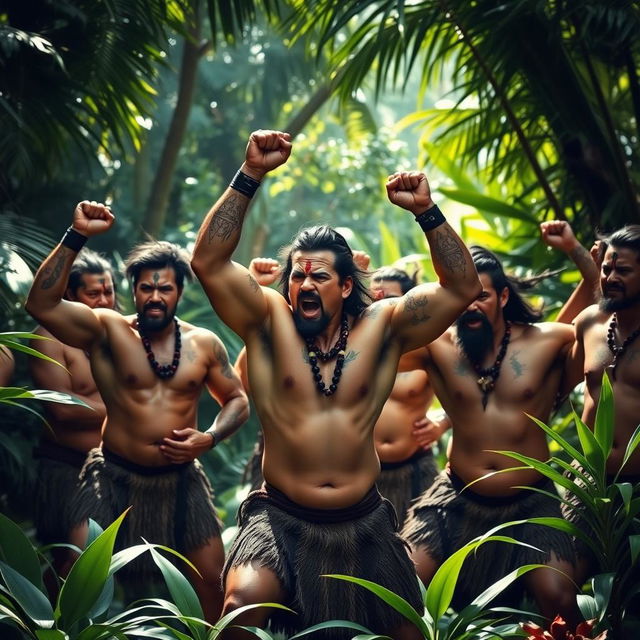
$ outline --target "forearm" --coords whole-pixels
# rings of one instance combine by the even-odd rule
[[[69,273],[77,252],[63,245],[59,244],[45,260],[37,271],[26,301],[25,308],[36,320],[40,320],[43,313],[56,307],[62,299],[66,289]]]
[[[233,253],[239,242],[242,228],[251,198],[246,194],[229,186],[207,215],[200,229],[195,245],[192,264],[194,271],[204,273],[217,264],[230,261]]]
[[[578,314],[589,305],[596,303],[596,295],[597,285],[599,281],[599,270],[589,251],[580,244],[578,242],[575,247],[568,251],[567,254],[575,264],[582,276],[582,279],[570,296],[556,317],[556,321],[566,323],[571,323]]]
[[[479,294],[481,287],[477,273],[471,256],[467,248],[458,235],[446,221],[435,228],[425,232],[426,237],[429,244],[434,269],[442,286],[458,292],[464,297],[470,301]]]
[[[211,435],[213,440],[212,446],[216,446],[223,440],[230,436],[234,433],[245,423],[249,416],[249,405],[246,395],[243,394],[232,399],[225,403],[216,417],[211,427],[205,432]]]

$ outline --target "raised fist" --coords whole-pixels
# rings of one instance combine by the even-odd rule
[[[554,220],[540,223],[540,229],[543,242],[548,246],[562,251],[568,253],[579,245],[579,244],[568,222],[563,221]]]
[[[115,221],[115,217],[108,206],[98,202],[85,200],[79,203],[74,210],[72,226],[74,230],[88,237],[100,234],[109,230]]]
[[[389,177],[386,185],[387,193],[390,202],[411,212],[417,216],[433,206],[433,202],[431,198],[430,188],[425,174],[421,172],[399,172],[393,174]]]
[[[267,172],[285,163],[290,155],[292,147],[290,134],[284,132],[267,130],[259,130],[253,132],[250,137],[246,148],[245,161],[242,168],[243,172],[257,180],[261,180]]]
[[[353,250],[353,260],[357,267],[362,271],[368,271],[370,264],[370,257],[365,251]]]
[[[251,260],[249,267],[249,271],[261,287],[262,286],[268,286],[274,283],[281,273],[281,268],[277,260],[269,258],[255,258]]]

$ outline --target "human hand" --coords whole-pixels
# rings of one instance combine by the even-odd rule
[[[290,155],[292,147],[290,134],[284,132],[267,130],[257,130],[252,133],[247,144],[244,163],[242,167],[242,171],[256,180],[261,180],[265,174],[286,162]]]
[[[280,275],[282,270],[277,260],[269,258],[255,258],[251,260],[248,268],[250,273],[261,286],[268,286],[275,282]]]
[[[414,422],[412,430],[412,435],[420,447],[425,450],[430,449],[440,438],[444,430],[443,425],[440,424],[431,420],[426,416]]]
[[[543,222],[539,225],[543,242],[548,246],[562,251],[568,253],[577,247],[579,244],[569,223],[565,221],[554,220]]]
[[[171,463],[179,464],[192,461],[203,453],[211,449],[212,445],[212,441],[211,436],[192,428],[184,428],[182,429],[175,429],[172,431],[174,438],[163,438],[160,449]]]
[[[73,217],[72,228],[79,233],[85,236],[89,237],[103,233],[109,230],[115,221],[115,217],[110,208],[104,204],[86,200],[79,203],[74,210]]]
[[[386,184],[387,195],[390,202],[413,213],[417,216],[433,206],[433,202],[431,198],[430,187],[424,172],[398,172],[390,175]]]
[[[370,263],[370,257],[365,251],[353,250],[353,260],[359,270],[366,271],[369,269]]]
[[[607,242],[600,240],[596,240],[590,250],[590,254],[599,270],[600,269],[606,252],[607,246]]]

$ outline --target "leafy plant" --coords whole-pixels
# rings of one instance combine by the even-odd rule
[[[127,512],[125,512],[104,531],[92,521],[88,545],[76,560],[62,586],[53,605],[48,600],[42,581],[41,557],[21,529],[7,517],[0,513],[0,625],[11,625],[24,638],[43,640],[100,640],[110,638],[143,637],[213,640],[240,615],[251,607],[268,606],[286,609],[282,605],[271,603],[243,607],[223,617],[213,626],[203,620],[203,613],[195,591],[181,572],[158,551],[163,550],[181,559],[195,569],[187,559],[169,548],[145,542],[113,554],[116,535]],[[160,571],[173,601],[157,598],[139,601],[112,617],[107,617],[114,593],[113,576],[119,570],[144,552],[149,552]],[[264,640],[271,637],[265,631],[244,628]]]
[[[547,463],[518,453],[506,451],[499,452],[522,463],[521,469],[532,468],[566,490],[567,494],[564,498],[554,496],[571,509],[576,509],[571,493],[579,502],[579,515],[582,521],[580,525],[558,518],[533,518],[529,520],[567,532],[589,548],[599,572],[592,580],[593,595],[578,595],[578,604],[586,619],[596,618],[598,622],[596,632],[608,627],[615,637],[623,637],[622,627],[630,624],[630,603],[640,592],[637,576],[640,550],[640,486],[619,479],[620,474],[640,443],[640,424],[628,441],[621,468],[612,479],[607,476],[606,462],[612,450],[614,434],[614,416],[613,393],[610,381],[605,371],[593,431],[588,427],[574,411],[573,416],[579,439],[579,447],[574,447],[559,433],[536,418],[531,417],[561,449],[574,459],[572,463],[554,454]]]
[[[465,559],[481,545],[490,542],[503,542],[523,545],[511,537],[494,534],[500,529],[517,523],[510,522],[501,525],[465,545],[444,561],[423,593],[425,609],[423,617],[404,599],[382,586],[367,580],[345,575],[330,575],[324,577],[344,580],[362,586],[378,596],[416,626],[427,640],[475,640],[521,636],[520,626],[506,619],[514,612],[530,616],[534,614],[504,608],[487,609],[491,601],[521,576],[532,570],[546,566],[537,564],[525,565],[511,572],[493,584],[459,612],[454,612],[450,610],[457,581]],[[335,620],[316,625],[293,636],[290,640],[301,638],[318,630],[342,626],[362,632],[356,640],[393,640],[387,636],[378,635],[352,622]]]

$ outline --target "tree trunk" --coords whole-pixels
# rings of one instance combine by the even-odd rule
[[[163,232],[177,158],[184,138],[194,93],[198,64],[204,49],[201,45],[202,15],[200,0],[194,0],[191,9],[191,23],[184,41],[182,57],[177,101],[149,197],[143,223],[143,231],[156,239]]]

